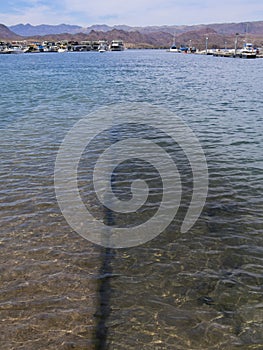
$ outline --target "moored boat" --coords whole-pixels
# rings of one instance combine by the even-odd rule
[[[122,40],[113,40],[110,45],[109,47],[110,51],[123,51],[124,49],[124,45]]]
[[[257,50],[255,49],[254,48],[252,43],[245,43],[242,50],[241,49],[240,56],[241,58],[252,59],[256,58],[257,54]]]
[[[180,53],[180,51],[175,44],[171,46],[169,50],[169,52],[173,52]]]
[[[20,46],[11,46],[8,48],[7,49],[8,52],[6,53],[15,54],[20,54],[25,52],[25,48],[24,48]]]
[[[10,54],[11,53],[8,49],[7,47],[1,47],[0,50],[0,54]]]
[[[176,38],[174,33],[173,45],[172,43],[172,45],[168,51],[171,52],[175,52],[180,53],[180,50],[177,48],[176,43]]]
[[[100,42],[99,40],[99,44],[98,51],[101,53],[106,52],[108,49],[108,45],[106,41],[102,40]]]
[[[59,53],[63,53],[68,52],[68,49],[66,48],[60,47],[57,52]]]

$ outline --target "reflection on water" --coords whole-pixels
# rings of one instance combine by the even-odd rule
[[[0,63],[3,89],[0,103],[1,117],[0,125],[1,133],[0,206],[1,228],[0,246],[1,276],[0,298],[1,324],[0,349],[7,349],[131,349],[242,349],[261,349],[263,345],[262,274],[262,233],[263,229],[262,172],[262,115],[261,80],[263,69],[261,60],[249,61],[180,55],[172,55],[162,51],[129,51],[116,54],[98,55],[91,53],[60,55],[24,55],[20,57],[3,57]],[[138,247],[114,251],[96,247],[70,230],[58,208],[53,187],[53,173],[56,154],[63,137],[75,121],[102,104],[113,103],[119,101],[146,101],[167,107],[186,121],[200,139],[207,157],[210,177],[210,187],[206,205],[201,217],[191,231],[183,235],[179,233],[179,222],[184,211],[167,230],[152,241]],[[89,175],[87,168],[87,177],[80,176],[80,185],[83,197],[88,203]],[[125,174],[130,172],[128,162],[120,169],[119,178],[126,187]],[[100,206],[92,208],[100,216]],[[156,175],[151,173],[154,183]]]

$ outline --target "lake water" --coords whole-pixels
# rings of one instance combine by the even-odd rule
[[[181,350],[221,349],[238,350],[263,349],[263,236],[263,98],[262,93],[263,59],[248,60],[168,53],[160,50],[128,50],[123,52],[7,55],[0,55],[1,91],[0,114],[1,149],[0,188],[1,251],[0,260],[1,275],[0,296],[1,327],[0,348],[4,350],[79,349],[157,349]],[[191,230],[182,235],[176,225],[172,225],[155,239],[137,247],[117,250],[97,246],[82,238],[68,226],[57,204],[54,188],[54,169],[57,152],[65,135],[76,122],[98,108],[121,102],[145,102],[168,109],[182,119],[196,134],[205,152],[209,170],[209,192],[202,215]]]

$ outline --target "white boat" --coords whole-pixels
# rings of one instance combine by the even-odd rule
[[[58,51],[58,53],[61,53],[68,52],[68,49],[66,48],[59,48]]]
[[[56,44],[54,43],[56,42],[44,42],[43,45],[43,52],[58,52],[58,48]]]
[[[0,54],[10,54],[11,53],[7,47],[1,47],[0,50]]]
[[[107,41],[103,40],[101,40],[99,41],[98,52],[102,53],[107,51],[108,49],[108,45]]]
[[[98,52],[102,53],[107,51],[107,47],[106,44],[100,44],[100,46],[98,48]]]
[[[172,45],[169,49],[168,51],[171,52],[175,52],[180,53],[181,52],[177,47],[175,41],[175,33],[174,35],[173,44]]]
[[[242,50],[241,49],[240,56],[242,58],[246,58],[250,59],[251,57],[251,59],[256,58],[256,48],[255,50],[252,43],[245,43]]]
[[[169,52],[175,52],[180,53],[181,51],[175,46],[177,45],[172,45],[169,50]]]
[[[19,46],[12,46],[7,49],[8,51],[8,53],[15,54],[20,54],[25,52],[25,49],[23,47]]]
[[[110,45],[109,47],[110,51],[123,51],[124,49],[124,45],[122,40],[113,40]]]

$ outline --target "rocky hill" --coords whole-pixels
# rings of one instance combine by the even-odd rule
[[[22,37],[16,34],[9,29],[9,28],[2,24],[0,24],[0,41],[3,40],[21,40],[22,38]]]
[[[88,34],[81,33],[75,34],[59,34],[55,35],[35,36],[26,39],[32,41],[45,41],[43,40],[53,41],[68,40],[81,42],[82,41],[89,41],[106,40],[109,42],[113,40],[123,40],[127,48],[166,48],[170,46],[172,42],[173,38],[172,34],[160,32],[149,34],[143,34],[137,31],[129,32],[121,30],[114,29],[106,32],[93,30]]]

